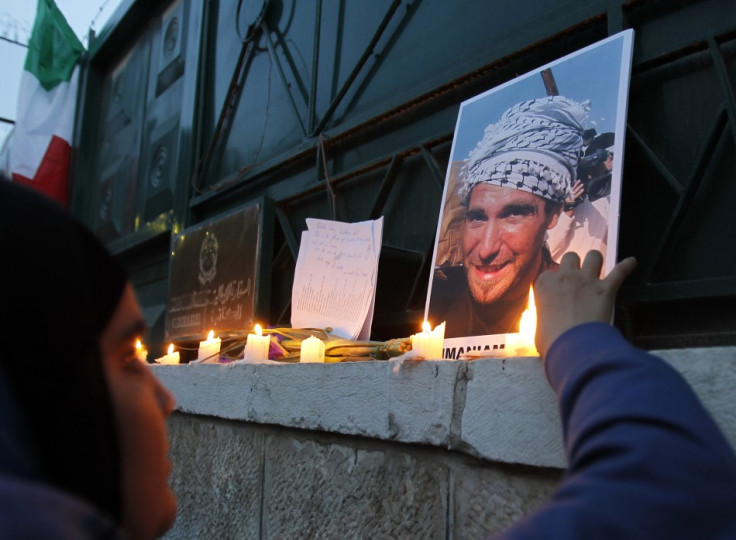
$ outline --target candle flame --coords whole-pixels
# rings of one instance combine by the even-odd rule
[[[520,323],[519,332],[521,339],[521,344],[529,349],[533,354],[538,355],[535,345],[535,338],[537,322],[537,315],[533,291],[533,287],[530,287],[529,297],[527,309],[522,314]]]
[[[174,351],[174,345],[175,344],[171,343],[168,348],[168,355],[172,355]]]
[[[431,332],[431,326],[428,321],[425,320],[422,325],[422,331],[427,333]]]
[[[262,336],[262,328],[260,324],[256,324],[254,330],[255,328],[255,332],[257,334],[255,335]]]
[[[140,340],[141,339],[137,339],[136,342],[135,347],[138,351],[142,350],[142,344]]]
[[[207,340],[209,341],[214,339],[214,331],[212,330],[210,330],[207,336]]]

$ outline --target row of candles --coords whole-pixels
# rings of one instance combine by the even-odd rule
[[[538,354],[534,345],[534,338],[536,327],[536,312],[533,293],[530,289],[528,306],[520,321],[520,332],[515,334],[506,334],[505,355],[524,356],[534,356]],[[411,336],[412,350],[418,356],[428,359],[441,359],[443,355],[443,347],[445,328],[444,322],[432,329],[428,322],[424,321],[421,332]],[[268,359],[270,344],[270,336],[263,334],[261,326],[256,324],[253,333],[248,334],[244,352],[244,360],[252,362],[260,362]],[[312,336],[302,341],[300,359],[301,363],[323,363],[325,359],[325,346],[323,341]],[[219,357],[222,339],[214,336],[214,331],[210,331],[206,340],[199,343],[198,358],[200,362]],[[168,353],[155,361],[162,364],[180,364],[180,353],[175,351],[172,343],[168,349]],[[147,352],[138,340],[136,353],[141,360],[146,361]]]
[[[442,357],[442,346],[444,335],[445,322],[432,329],[426,320],[423,324],[423,331],[411,336],[412,348],[418,356],[438,359]],[[247,339],[244,352],[244,360],[256,362],[267,360],[270,346],[270,336],[264,336],[260,325],[256,324],[254,329],[255,333],[249,333]],[[318,338],[312,336],[302,341],[300,359],[300,363],[323,363],[325,359],[325,343]],[[214,331],[210,331],[207,337],[204,341],[199,342],[198,355],[197,361],[205,361],[219,356],[221,347],[221,338],[214,336]],[[167,354],[154,360],[158,363],[171,365],[180,364],[180,352],[174,351],[173,343],[169,345]],[[145,363],[148,353],[139,339],[136,344],[136,356]]]
[[[268,359],[270,344],[270,337],[263,334],[261,326],[256,324],[253,333],[248,334],[244,351],[244,359],[253,362],[260,362]],[[300,362],[305,363],[310,362],[314,363],[324,362],[325,352],[325,345],[321,340],[313,336],[302,341]],[[214,336],[212,329],[205,340],[199,342],[197,361],[201,362],[219,357],[221,348],[221,338]],[[180,353],[174,350],[173,343],[169,345],[167,354],[154,361],[161,364],[175,365],[180,363]],[[145,363],[148,353],[139,339],[136,344],[136,356]]]
[[[411,335],[412,350],[418,356],[428,359],[442,359],[443,347],[445,326],[444,322],[433,329],[425,320],[422,332]],[[248,335],[244,352],[244,357],[247,361],[256,362],[267,360],[270,347],[270,337],[262,335],[262,328],[256,324],[255,333]],[[525,327],[529,324],[522,317],[521,332],[517,334],[506,334],[506,353],[517,356],[537,354],[533,340],[533,331],[530,339],[526,336],[530,333]],[[300,359],[300,363],[323,363],[325,359],[325,346],[324,341],[312,336],[302,341]],[[198,361],[205,361],[215,357],[219,357],[222,339],[214,337],[214,332],[210,331],[206,340],[200,342],[198,350]],[[174,345],[170,343],[167,354],[155,360],[157,363],[173,365],[180,363],[180,353],[174,350]],[[140,360],[145,362],[148,354],[139,339],[136,345],[136,354]]]

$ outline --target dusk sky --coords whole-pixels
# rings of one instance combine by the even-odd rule
[[[16,43],[27,44],[35,17],[37,0],[0,0],[0,38],[0,75],[2,79],[0,86],[0,118],[15,120],[19,82],[27,50],[24,46]],[[56,0],[56,4],[86,49],[87,37],[90,27],[98,33],[123,0]],[[5,122],[0,122],[0,148],[10,130],[10,125]]]

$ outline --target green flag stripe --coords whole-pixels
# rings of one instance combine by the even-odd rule
[[[24,69],[34,75],[46,91],[50,90],[61,82],[68,81],[76,64],[80,58],[84,48],[55,4],[53,0],[38,0],[37,13],[28,47],[28,52],[25,63]]]

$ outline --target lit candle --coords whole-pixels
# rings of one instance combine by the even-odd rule
[[[147,361],[148,352],[146,348],[141,343],[140,339],[137,339],[135,347],[135,355],[141,362],[146,363]]]
[[[411,336],[412,350],[425,359],[442,359],[442,351],[445,329],[445,322],[436,326],[434,331],[426,320],[422,326],[423,332]]]
[[[325,345],[322,340],[314,336],[310,336],[309,338],[305,339],[301,342],[301,346],[300,363],[324,363],[325,359]]]
[[[255,324],[255,334],[251,333],[248,334],[244,353],[245,360],[256,362],[267,360],[270,346],[270,336],[262,336],[262,330],[260,324]]]
[[[518,357],[527,356],[540,356],[535,346],[535,338],[537,319],[533,290],[530,286],[529,298],[527,308],[522,314],[519,329],[519,333],[506,334],[506,343],[505,347],[507,356],[514,356]]]
[[[169,364],[171,365],[180,363],[180,352],[174,352],[174,343],[170,344],[168,349],[168,353],[162,357],[155,359],[155,362],[162,364]]]
[[[206,340],[199,343],[198,356],[198,362],[213,361],[218,361],[221,347],[221,338],[214,338],[214,331],[211,330],[208,335]]]

